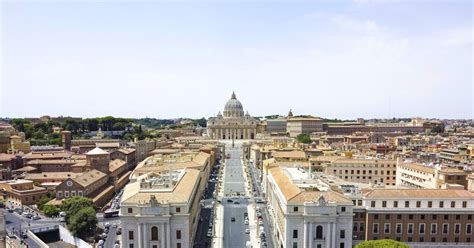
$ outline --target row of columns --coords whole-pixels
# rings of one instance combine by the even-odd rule
[[[314,245],[316,241],[322,242],[322,247],[329,248],[336,247],[336,227],[335,222],[324,223],[310,222],[304,221],[304,248],[318,248]],[[317,230],[317,226],[323,226],[322,235],[322,239],[315,240]]]
[[[238,139],[254,139],[255,137],[256,130],[254,129],[238,128],[212,128],[214,129],[210,129],[210,134],[211,138],[218,139],[233,139],[231,138]]]
[[[169,223],[158,223],[154,224],[142,223],[138,225],[138,233],[137,237],[138,241],[138,247],[152,247],[153,244],[157,244],[155,242],[159,242],[159,248],[171,247],[170,240],[170,227]],[[158,233],[159,231],[158,241],[151,241],[151,228],[154,226],[158,227]],[[128,235],[128,233],[124,233],[123,235]],[[149,243],[153,242],[152,244]]]

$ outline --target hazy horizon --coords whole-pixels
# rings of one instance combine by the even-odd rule
[[[472,119],[474,115],[473,58],[473,2],[465,0],[439,1],[385,1],[381,0],[270,2],[255,1],[193,2],[180,2],[156,1],[137,3],[111,0],[103,2],[81,1],[5,1],[1,2],[1,50],[0,117],[39,117],[43,115],[83,117],[112,116],[167,119],[211,117],[222,111],[233,90],[251,116],[286,115],[291,108],[295,115],[309,115],[337,119],[412,117],[451,119]]]

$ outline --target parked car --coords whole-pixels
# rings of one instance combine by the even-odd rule
[[[231,217],[231,221],[234,222],[235,222],[235,217]]]
[[[251,233],[250,232],[248,228],[246,229],[245,230],[246,235],[247,234]]]

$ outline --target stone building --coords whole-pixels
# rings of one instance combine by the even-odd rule
[[[254,118],[251,117],[248,113],[244,114],[243,107],[241,103],[236,97],[234,92],[231,97],[227,102],[225,106],[223,114],[218,113],[217,117],[210,117],[207,123],[209,137],[213,139],[253,139],[256,137],[258,121]]]

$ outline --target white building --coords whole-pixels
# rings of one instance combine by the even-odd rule
[[[256,136],[258,120],[251,117],[248,113],[244,114],[243,107],[241,103],[236,97],[235,93],[233,91],[231,98],[227,102],[224,109],[223,116],[219,111],[217,117],[210,117],[207,123],[208,133],[209,137],[213,139],[254,139]]]
[[[352,247],[352,220],[353,210],[352,201],[348,198],[341,194],[330,190],[320,182],[309,177],[309,174],[298,168],[290,168],[274,167],[268,169],[266,185],[267,191],[267,199],[271,207],[273,213],[271,217],[274,224],[274,229],[272,234],[275,235],[278,242],[275,247],[290,248],[315,248]]]
[[[125,187],[121,202],[120,217],[122,225],[122,246],[128,248],[139,248],[143,247],[156,248],[185,248],[192,247],[195,231],[197,227],[200,208],[199,201],[201,192],[200,187],[200,170],[186,168],[188,169],[179,169],[161,173],[156,173],[152,172],[138,177],[137,180],[129,184]]]

